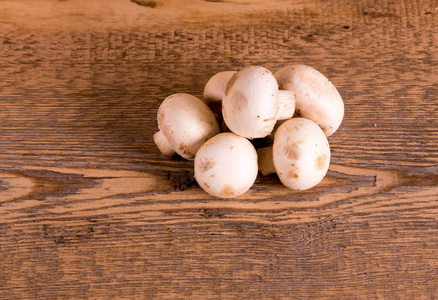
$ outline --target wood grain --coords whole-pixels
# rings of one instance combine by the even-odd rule
[[[0,299],[434,299],[438,298],[438,101],[438,2],[431,0],[376,1],[372,0],[288,1],[131,1],[127,0],[97,1],[20,1],[0,0],[0,79]],[[179,91],[201,96],[204,85],[214,73],[260,64],[274,71],[293,63],[305,63],[318,69],[332,81],[343,96],[346,109],[342,127],[329,139],[333,156],[328,175],[315,189],[295,193],[282,186],[276,176],[259,176],[251,191],[234,199],[224,200],[208,196],[193,179],[193,163],[176,158],[169,160],[161,156],[151,137],[157,129],[156,112],[163,98]]]

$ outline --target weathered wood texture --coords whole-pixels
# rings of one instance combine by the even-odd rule
[[[431,0],[375,1],[370,0],[290,1],[192,1],[94,1],[0,1],[0,299],[72,298],[113,299],[290,299],[294,298],[361,299],[437,299],[438,293],[438,2]],[[260,64],[274,71],[292,63],[306,63],[323,72],[338,88],[346,104],[345,119],[340,129],[331,137],[332,159],[328,175],[315,189],[298,193],[285,189],[275,176],[259,177],[251,191],[235,199],[221,200],[207,196],[193,180],[192,162],[161,157],[151,138],[157,127],[155,114],[162,99],[175,92],[187,92],[201,97],[204,84],[216,72]]]

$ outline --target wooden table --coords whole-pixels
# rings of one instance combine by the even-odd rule
[[[373,1],[365,0],[240,1],[116,0],[108,1],[0,0],[0,299],[346,299],[438,299],[438,2],[434,0]],[[164,158],[153,144],[152,135],[157,129],[156,112],[164,97],[180,91],[201,97],[205,83],[216,72],[261,64],[274,72],[286,64],[310,64],[328,77],[340,91],[345,103],[345,117],[340,129],[329,139],[333,156],[327,177],[315,188],[297,193],[282,186],[276,176],[259,176],[253,188],[243,196],[227,200],[210,197],[194,182],[192,161]]]

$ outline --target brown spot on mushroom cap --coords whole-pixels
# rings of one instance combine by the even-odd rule
[[[327,161],[327,155],[325,154],[323,154],[317,157],[315,162],[316,168],[320,170],[324,169]]]
[[[248,98],[241,92],[236,90],[236,91],[233,92],[233,96],[235,105],[235,109],[239,110],[243,107],[246,107],[248,104]]]
[[[199,170],[202,172],[206,172],[215,166],[215,162],[211,160],[207,160],[205,161],[201,161],[199,166]]]
[[[225,184],[227,185],[224,185],[220,192],[220,196],[223,197],[233,197],[237,194],[236,192],[231,185]]]
[[[277,120],[274,118],[266,118],[268,119],[264,119],[263,122],[271,122]]]
[[[179,148],[179,150],[185,155],[189,155],[187,156],[193,157],[195,156],[192,152],[188,150],[188,146],[183,143],[181,143],[178,148]]]
[[[300,156],[298,147],[297,146],[297,145],[290,143],[291,144],[287,144],[284,148],[284,152],[287,157],[292,160],[298,160]]]
[[[267,75],[272,75],[273,76],[272,72],[268,69],[264,68],[260,70],[262,75],[269,74]]]
[[[288,178],[293,179],[297,179],[299,176],[296,169],[292,169],[288,171]]]

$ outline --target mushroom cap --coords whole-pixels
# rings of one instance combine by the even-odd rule
[[[206,142],[198,151],[195,158],[194,165],[195,178],[201,187],[208,193],[216,197],[225,198],[230,198],[238,196],[246,192],[252,186],[256,179],[258,171],[257,158],[257,154],[255,148],[247,139],[230,132],[218,134]]]
[[[232,78],[228,82],[222,102],[222,113],[226,124],[231,131],[237,134],[251,139],[265,137],[271,132],[276,122],[279,109],[278,94],[278,85],[276,80],[272,73],[266,68],[259,66],[247,67],[234,74]]]
[[[213,113],[201,99],[191,95],[183,93],[177,93],[166,98],[159,107],[157,116],[158,126],[168,140],[175,152],[186,159],[193,160],[197,151],[202,145],[206,141],[210,138],[219,133],[219,125]]]
[[[305,190],[311,188],[319,183],[327,173],[330,161],[330,147],[326,136],[320,127],[312,121],[304,118],[292,118],[281,125],[277,130],[275,134],[273,148],[273,159],[275,168],[280,180],[286,187],[296,190]]]
[[[339,128],[342,121],[344,113],[344,103],[339,93],[336,88],[325,76],[315,69],[309,66],[303,65],[292,65],[284,67],[275,73],[275,77],[281,89],[289,90],[295,92],[296,110],[300,116],[311,120],[318,124],[323,130],[327,137],[331,135]]]
[[[231,78],[237,71],[224,71],[216,74],[209,79],[204,88],[203,98],[207,105],[211,108],[213,112],[221,114],[221,110],[222,100],[225,92],[226,86],[228,82]]]

